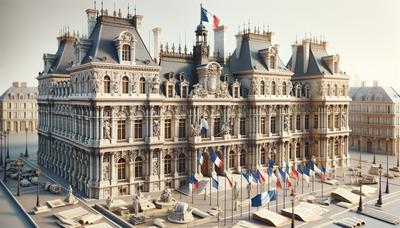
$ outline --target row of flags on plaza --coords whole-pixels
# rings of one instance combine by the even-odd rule
[[[275,172],[274,171],[274,160],[270,159],[266,173],[258,169],[254,172],[241,173],[242,178],[249,184],[254,185],[267,183],[270,177],[276,184],[276,188],[275,189],[258,194],[251,199],[251,205],[254,207],[258,207],[276,199],[276,192],[280,189],[288,188],[292,187],[292,182],[291,178],[297,180],[301,178],[308,183],[310,182],[310,177],[316,174],[320,175],[322,182],[326,182],[327,179],[328,169],[324,167],[319,168],[312,159],[306,166],[297,165],[297,167],[286,164],[285,167],[276,167]],[[223,161],[218,156],[216,152],[212,149],[210,149],[209,153],[211,161],[219,168],[223,168]],[[192,191],[196,190],[199,186],[199,182],[192,174],[190,177],[189,184]],[[217,190],[219,187],[219,181],[213,175],[211,178],[211,186]],[[226,180],[231,189],[233,186],[232,177],[226,174],[225,175]],[[201,153],[198,158],[198,163],[202,166],[204,162],[203,156]]]

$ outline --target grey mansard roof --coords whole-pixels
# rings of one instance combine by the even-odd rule
[[[9,94],[12,95],[24,95],[24,99],[28,99],[25,96],[29,94],[31,97],[31,99],[34,99],[36,96],[38,89],[37,91],[37,87],[16,87],[12,86],[6,90],[0,97],[0,100],[8,100],[9,98]]]
[[[380,101],[385,102],[400,102],[400,95],[395,88],[391,87],[374,86],[372,87],[363,86],[359,87],[351,87],[349,91],[349,95],[352,99],[354,101],[362,101],[364,97],[365,98],[368,98],[370,102],[371,101],[375,101],[376,96],[377,97],[381,97]]]

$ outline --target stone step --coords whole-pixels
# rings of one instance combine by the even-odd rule
[[[400,224],[400,217],[399,217],[383,211],[382,210],[378,210],[371,207],[364,207],[363,211],[361,212],[362,214],[379,220],[395,225]]]

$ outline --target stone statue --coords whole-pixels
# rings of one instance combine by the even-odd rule
[[[108,209],[111,209],[113,203],[113,199],[112,196],[108,196],[107,201],[106,199],[106,204]]]
[[[191,126],[192,130],[192,137],[200,136],[200,127],[198,123],[195,123],[195,125],[192,124]]]
[[[346,127],[347,124],[346,115],[342,114],[341,118],[342,122],[342,127]]]
[[[290,117],[286,116],[284,118],[284,131],[288,131],[289,129],[289,118]]]
[[[247,186],[248,198],[247,196],[248,200],[251,196],[251,193],[252,187],[251,183],[248,183]]]
[[[137,195],[135,195],[133,199],[133,211],[135,214],[136,215],[138,214],[139,210],[139,196]]]
[[[132,88],[131,86],[132,92],[134,95],[136,92],[136,90],[137,82],[135,81],[132,82]]]
[[[160,81],[159,77],[157,76],[155,76],[152,80],[152,93],[158,94],[159,93]]]
[[[172,194],[170,189],[166,186],[162,192],[160,197],[160,201],[163,202],[171,202],[172,200]]]
[[[257,81],[254,77],[251,82],[251,95],[255,95],[258,94],[258,86]]]
[[[220,84],[219,97],[225,98],[229,98],[232,96],[229,93],[228,88],[228,84],[225,80],[224,82],[221,82]]]
[[[110,141],[111,144],[111,129],[110,122],[107,120],[105,120],[104,125],[104,138],[109,139]]]
[[[235,204],[234,209],[237,210],[238,204],[237,200],[238,202],[239,192],[239,188],[237,182],[237,181],[234,182],[233,191],[233,196]]]
[[[157,175],[158,173],[158,163],[159,162],[155,161],[153,163],[153,175]]]
[[[193,86],[193,90],[191,92],[191,96],[205,97],[207,96],[207,92],[203,87],[201,84],[197,84]]]
[[[69,185],[68,191],[66,196],[64,200],[64,202],[68,203],[69,204],[76,204],[78,202],[74,195],[73,196],[73,191],[71,185]]]
[[[160,136],[160,125],[159,120],[155,119],[153,121],[153,136],[158,137]]]
[[[224,122],[221,128],[221,132],[222,131],[224,135],[229,135],[231,130],[231,129],[228,123]]]
[[[114,93],[118,93],[119,91],[119,83],[120,82],[116,81],[113,83],[113,87]]]

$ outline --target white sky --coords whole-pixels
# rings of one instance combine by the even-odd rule
[[[276,32],[273,42],[280,45],[280,55],[285,63],[289,60],[291,52],[291,45],[297,37],[302,38],[306,32],[317,36],[324,35],[328,42],[328,53],[333,54],[340,54],[341,68],[352,77],[352,84],[364,80],[368,81],[371,86],[373,80],[379,80],[382,85],[392,85],[400,88],[400,72],[399,68],[400,54],[400,0],[256,0],[108,0],[104,0],[104,6],[109,12],[113,10],[115,4],[126,15],[128,2],[131,7],[131,13],[136,3],[138,14],[144,15],[142,36],[147,45],[149,41],[149,34],[152,28],[158,26],[162,28],[161,38],[163,43],[168,42],[177,44],[180,38],[182,45],[186,42],[191,50],[194,38],[194,31],[199,22],[199,4],[203,3],[204,7],[221,18],[221,23],[229,27],[228,38],[229,52],[233,52],[235,45],[235,39],[234,35],[238,30],[238,26],[250,21],[252,29],[256,25],[262,28],[263,24],[270,26],[270,30]],[[57,48],[56,37],[61,27],[68,25],[71,30],[87,31],[86,16],[84,10],[94,5],[92,0],[0,0],[0,93],[10,86],[12,81],[19,80],[26,81],[31,85],[37,85],[36,75],[43,69],[42,53],[55,53]],[[97,0],[97,6],[99,9],[101,0]],[[153,47],[151,36],[151,54]],[[211,35],[210,41],[214,41]]]

